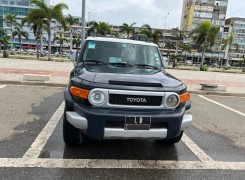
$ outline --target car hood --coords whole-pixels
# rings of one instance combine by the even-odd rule
[[[146,86],[167,87],[171,88],[172,87],[177,87],[182,85],[183,83],[179,80],[171,75],[165,72],[160,72],[150,75],[145,75],[129,74],[125,74],[105,73],[90,73],[90,71],[87,75],[87,73],[80,75],[79,79],[80,78],[84,80],[96,83],[107,84],[111,84],[116,83],[121,85],[140,86]]]

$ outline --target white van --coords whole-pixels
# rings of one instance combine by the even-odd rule
[[[165,57],[162,57],[162,61],[165,68],[167,68],[169,63],[169,58]]]
[[[77,50],[71,50],[69,53],[69,57],[68,57],[72,62],[73,60],[73,64],[76,60],[76,54]]]

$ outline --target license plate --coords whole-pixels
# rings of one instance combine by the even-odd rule
[[[151,120],[151,118],[149,117],[125,117],[125,130],[150,130]]]

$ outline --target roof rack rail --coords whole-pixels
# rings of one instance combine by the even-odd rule
[[[134,35],[129,38],[129,39],[141,41],[150,42],[148,36],[145,34],[136,34],[138,35]]]

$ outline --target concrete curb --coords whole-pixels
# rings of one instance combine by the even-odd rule
[[[209,95],[222,96],[226,96],[241,97],[245,97],[245,94],[241,93],[231,93],[223,92],[207,91],[202,91],[196,90],[198,91],[187,91],[191,94],[200,95]]]
[[[23,85],[36,86],[40,86],[55,87],[66,87],[67,85],[67,84],[51,83],[40,82],[32,81],[34,82],[20,81],[4,81],[0,80],[0,84],[15,85]]]
[[[20,81],[4,81],[0,80],[0,84],[15,85],[24,85],[35,86],[39,86],[56,87],[64,88],[68,85],[66,84],[50,83],[38,82],[32,81],[34,82]],[[193,90],[191,91],[187,91],[191,94],[196,95],[208,95],[225,96],[241,97],[245,97],[245,93],[231,93],[223,92],[207,91],[202,91],[198,90],[194,91]]]

